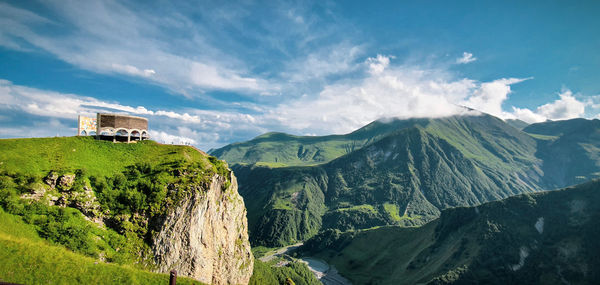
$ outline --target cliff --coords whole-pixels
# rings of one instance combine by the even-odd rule
[[[247,284],[252,274],[253,259],[248,239],[248,227],[244,202],[237,191],[237,180],[226,163],[190,147],[184,146],[161,145],[150,141],[139,142],[135,144],[115,144],[84,137],[71,138],[17,139],[0,140],[0,200],[0,210],[34,228],[42,239],[64,247],[83,257],[95,259],[97,263],[123,264],[140,270],[167,273],[174,268],[180,277],[190,277],[208,284]],[[93,270],[77,272],[82,279],[96,274]],[[6,268],[18,268],[25,266],[17,260]],[[126,283],[152,283],[144,279]],[[114,280],[102,280],[102,284],[115,283]],[[61,283],[48,277],[48,283]],[[21,283],[22,279],[8,280],[2,280]],[[57,264],[62,262],[60,256],[55,259]]]
[[[154,241],[152,248],[158,268],[157,272],[167,272],[172,269],[177,270],[178,274],[185,275],[209,284],[247,284],[252,274],[253,258],[248,240],[246,212],[243,200],[237,192],[237,182],[235,177],[231,172],[230,177],[231,184],[227,187],[227,178],[217,175],[213,176],[208,189],[191,189],[190,196],[183,200],[178,207],[166,216]]]

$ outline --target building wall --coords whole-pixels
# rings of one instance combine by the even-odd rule
[[[139,130],[148,130],[148,123],[147,119],[139,117],[128,116],[124,115],[106,114],[98,114],[98,121],[100,129],[105,128],[109,128],[118,129],[122,128],[130,130],[136,129]]]

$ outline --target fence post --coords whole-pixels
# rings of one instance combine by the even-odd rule
[[[170,273],[170,280],[169,285],[176,285],[177,271],[175,270],[171,270]]]

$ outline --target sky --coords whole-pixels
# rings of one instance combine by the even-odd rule
[[[206,150],[249,139],[266,132],[276,131],[299,135],[345,134],[381,118],[441,117],[466,114],[464,106],[505,119],[519,119],[529,123],[576,118],[600,118],[600,1],[287,1],[80,1],[74,0],[0,1],[0,138],[69,136],[77,134],[77,115],[93,116],[98,112],[124,113],[148,118],[152,138],[163,143],[190,144]]]

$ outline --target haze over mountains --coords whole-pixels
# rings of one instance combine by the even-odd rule
[[[239,179],[240,185],[239,191],[247,204],[251,242],[255,245],[279,246],[305,240],[325,229],[352,230],[387,225],[422,225],[438,217],[443,209],[460,206],[471,206],[508,197],[513,195],[568,186],[600,176],[600,161],[598,157],[598,138],[600,121],[580,119],[533,124],[519,130],[506,122],[490,115],[483,114],[475,116],[455,116],[443,118],[376,121],[349,134],[320,137],[301,137],[278,133],[269,133],[246,142],[233,144],[210,153],[229,162]]]

